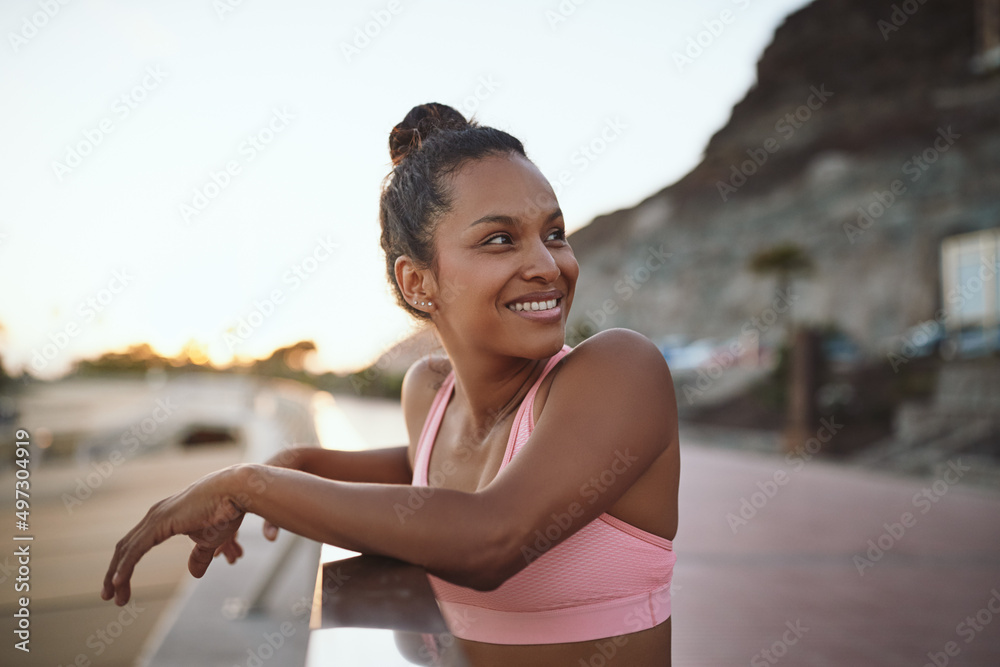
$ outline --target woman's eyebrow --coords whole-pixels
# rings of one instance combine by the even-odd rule
[[[491,214],[482,217],[471,223],[469,228],[482,223],[496,223],[508,226],[516,226],[520,224],[520,219],[514,216],[499,214]],[[545,222],[549,223],[563,215],[561,209],[557,208],[548,215]]]

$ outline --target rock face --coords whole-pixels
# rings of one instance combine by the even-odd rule
[[[703,161],[685,177],[632,208],[599,217],[569,237],[582,269],[569,326],[589,332],[619,325],[635,329],[656,340],[670,334],[730,338],[751,327],[766,341],[777,339],[783,314],[774,319],[775,281],[749,272],[747,264],[754,253],[791,241],[809,253],[817,269],[810,278],[793,282],[790,296],[796,320],[837,325],[869,352],[940,309],[940,241],[948,235],[1000,226],[1000,76],[973,73],[976,20],[973,0],[909,0],[896,4],[858,0],[819,0],[786,18],[758,63],[758,81],[734,109],[729,123],[710,139]]]

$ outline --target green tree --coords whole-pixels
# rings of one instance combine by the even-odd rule
[[[815,266],[809,254],[798,245],[791,242],[786,242],[758,252],[752,256],[747,267],[755,274],[763,276],[774,276],[776,280],[776,290],[780,293],[785,295],[789,303],[789,311],[788,318],[791,326],[786,328],[786,337],[790,337],[791,330],[794,330],[795,322],[792,309],[792,300],[787,298],[794,280],[799,277],[804,277],[814,274]]]

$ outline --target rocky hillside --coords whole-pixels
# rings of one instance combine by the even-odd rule
[[[582,267],[571,325],[586,331],[626,325],[657,339],[669,334],[730,338],[751,325],[766,339],[776,337],[779,327],[760,323],[774,305],[775,281],[749,272],[748,261],[756,252],[793,241],[810,254],[816,269],[811,278],[793,283],[794,316],[799,320],[836,325],[871,350],[931,315],[941,306],[939,241],[952,234],[1000,226],[1000,76],[975,74],[972,67],[975,27],[973,0],[929,0],[904,4],[918,8],[911,16],[892,3],[863,0],[818,0],[786,18],[758,63],[758,81],[734,108],[729,122],[710,140],[701,163],[688,175],[634,207],[601,216],[569,238]]]

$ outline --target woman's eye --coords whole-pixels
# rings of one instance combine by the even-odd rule
[[[565,240],[565,230],[561,229],[557,229],[552,231],[549,235],[549,239],[561,240]]]
[[[509,235],[505,234],[499,234],[488,239],[484,243],[484,245],[501,245],[506,243],[510,241]]]

